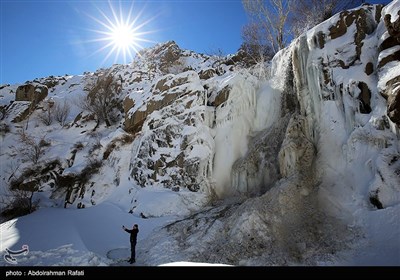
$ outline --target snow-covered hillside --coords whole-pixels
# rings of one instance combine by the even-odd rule
[[[4,85],[0,87],[1,145],[0,161],[3,222],[1,226],[1,253],[7,249],[20,250],[24,244],[29,246],[29,253],[16,259],[20,265],[123,265],[120,259],[129,257],[129,237],[120,227],[138,223],[140,229],[137,255],[138,265],[159,265],[169,263],[191,262],[241,265],[400,265],[400,95],[399,91],[400,1],[396,0],[386,6],[366,5],[336,15],[305,33],[275,55],[272,62],[246,67],[241,53],[224,57],[209,56],[181,49],[172,41],[143,50],[130,65],[119,65],[78,76],[50,77],[30,81],[23,85]],[[95,90],[96,82],[107,76],[113,78],[111,86],[105,82]],[[18,218],[28,208],[37,209],[32,213]],[[103,104],[107,106],[96,109],[93,104]],[[113,96],[105,95],[111,87]],[[9,265],[4,259],[0,264]]]

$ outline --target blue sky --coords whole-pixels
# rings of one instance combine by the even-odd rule
[[[106,36],[95,31],[107,31],[105,27],[99,22],[110,25],[106,18],[115,21],[108,2],[104,0],[89,1],[81,0],[54,0],[50,1],[20,0],[0,0],[0,84],[9,83],[20,83],[37,78],[52,75],[81,74],[85,71],[94,71],[101,67],[107,67],[115,63],[125,63],[122,55],[116,57],[115,51],[105,60],[112,47],[101,50],[109,41],[93,41]],[[240,0],[175,0],[165,1],[161,0],[145,1],[121,1],[113,0],[112,6],[118,15],[121,6],[122,16],[126,19],[132,6],[132,19],[139,15],[134,26],[144,25],[136,31],[145,33],[139,37],[151,42],[138,42],[144,47],[152,46],[156,43],[172,40],[176,41],[181,48],[193,50],[197,52],[208,53],[221,49],[226,54],[236,52],[241,43],[240,31],[243,25],[248,21]],[[377,0],[370,3],[387,2]]]
[[[43,77],[51,75],[81,74],[85,71],[94,71],[99,68],[111,66],[114,62],[124,63],[122,55],[115,62],[115,55],[111,54],[108,60],[104,61],[111,47],[95,53],[107,44],[107,42],[88,42],[105,36],[92,30],[105,31],[105,27],[91,17],[93,17],[109,25],[100,11],[114,21],[108,1],[55,1],[1,0],[1,38],[1,67],[0,84],[7,83],[20,83],[39,77]],[[182,48],[205,53],[221,48],[225,53],[235,53],[241,43],[240,30],[247,20],[240,0],[218,1],[160,1],[133,1],[132,18],[141,12],[136,25],[146,23],[139,31],[144,32],[151,32],[140,37],[153,42],[139,42],[143,47],[153,46],[155,43],[173,40]],[[127,18],[132,1],[112,1],[112,5],[117,13],[121,2],[124,18]]]

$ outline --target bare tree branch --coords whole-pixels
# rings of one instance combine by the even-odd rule
[[[240,50],[244,51],[249,60],[248,64],[252,65],[272,58],[274,54],[266,36],[266,32],[263,27],[255,23],[249,23],[242,28],[242,38],[243,42],[240,48]]]
[[[114,109],[118,106],[117,95],[121,92],[122,88],[119,82],[115,80],[111,74],[105,74],[98,77],[96,81],[92,84],[88,84],[85,89],[88,90],[88,94],[81,102],[80,107],[83,109],[95,114],[98,119],[98,123],[104,121],[108,127],[115,121],[115,117],[113,114]]]
[[[243,7],[253,22],[261,26],[265,31],[270,45],[274,53],[285,47],[288,41],[288,35],[286,31],[287,20],[288,18],[293,0],[242,0]]]
[[[259,44],[266,39],[274,54],[287,45],[292,37],[296,37],[323,21],[329,18],[336,13],[345,9],[353,8],[365,2],[361,0],[269,0],[242,0],[243,6],[250,19],[250,25],[256,25],[258,29],[263,31],[256,35],[260,37],[257,40]],[[245,44],[250,43],[247,36],[242,29],[242,36]],[[246,26],[244,30],[249,29]]]
[[[292,7],[290,21],[289,19],[292,34],[297,37],[306,31],[320,23],[326,20],[335,14],[343,10],[350,9],[362,4],[364,2],[361,0],[298,0]]]
[[[23,156],[25,159],[30,160],[35,164],[39,161],[40,157],[44,154],[45,146],[46,148],[49,144],[45,139],[45,135],[44,135],[39,139],[36,138],[26,133],[27,132],[23,129],[22,129],[17,132],[19,137],[19,140],[22,145],[22,148],[20,152]]]
[[[64,100],[62,104],[57,102],[54,109],[55,113],[55,119],[59,122],[61,126],[64,126],[68,117],[71,107],[69,103],[65,100]]]
[[[54,109],[51,102],[49,101],[50,102],[46,102],[42,112],[38,114],[37,119],[38,117],[39,121],[43,123],[44,125],[49,126],[53,123],[54,117]]]

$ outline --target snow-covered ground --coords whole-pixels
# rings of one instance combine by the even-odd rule
[[[101,266],[128,265],[127,261],[130,255],[129,234],[122,230],[122,224],[130,229],[134,223],[139,225],[138,243],[136,249],[136,266],[147,266],[143,259],[147,252],[142,249],[146,239],[155,230],[177,219],[177,216],[166,216],[158,218],[143,218],[127,213],[118,207],[105,201],[99,205],[83,209],[43,208],[29,215],[8,221],[0,225],[1,254],[0,265],[37,266]],[[5,260],[6,248],[15,251],[21,250],[23,245],[28,245],[29,253],[15,256],[17,264],[11,264]],[[164,202],[171,205],[177,204],[175,199],[169,200],[160,195]],[[152,207],[160,207],[160,211],[164,208],[164,204],[152,204]],[[170,258],[176,260],[176,254]],[[182,265],[185,263],[178,263],[175,265]]]
[[[130,253],[129,234],[122,230],[122,224],[130,228],[136,222],[139,226],[138,242],[136,249],[136,261],[135,266],[161,265],[170,266],[194,266],[225,265],[221,263],[207,263],[188,261],[183,257],[179,259],[179,252],[171,250],[153,250],[158,254],[152,256],[149,251],[145,251],[147,239],[156,231],[180,217],[174,216],[144,219],[125,212],[113,205],[108,203],[103,204],[84,209],[59,209],[53,208],[41,209],[29,215],[8,221],[0,225],[1,253],[0,266],[127,266]],[[383,213],[369,215],[368,223],[372,226],[367,239],[370,244],[362,244],[358,250],[341,253],[339,262],[334,263],[318,263],[322,265],[378,266],[399,265],[400,255],[398,244],[400,244],[400,223],[398,217],[400,206],[381,210]],[[21,250],[23,245],[29,245],[29,252],[25,255],[15,255],[16,264],[11,264],[5,260],[6,248],[16,251]],[[162,259],[171,261],[156,262],[149,264],[144,261],[151,259],[157,260],[160,256],[156,255],[163,254]],[[167,236],[159,242],[163,247],[168,246],[169,240]],[[244,266],[246,261],[241,262]]]

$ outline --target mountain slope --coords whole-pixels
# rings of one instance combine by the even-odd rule
[[[3,115],[1,165],[3,194],[10,188],[25,190],[41,210],[1,225],[8,247],[40,242],[34,237],[10,238],[18,228],[25,231],[34,215],[44,218],[55,210],[85,222],[104,216],[104,222],[118,242],[105,245],[108,241],[90,242],[83,236],[89,231],[88,225],[67,223],[67,227],[77,228],[79,238],[57,242],[45,249],[31,245],[34,250],[46,250],[71,243],[74,249],[94,252],[104,259],[113,247],[123,246],[122,236],[111,230],[118,227],[116,221],[127,222],[128,216],[147,229],[138,247],[144,265],[155,265],[182,260],[239,265],[400,265],[400,178],[398,78],[400,74],[398,57],[400,1],[394,1],[385,7],[378,5],[366,5],[336,15],[297,38],[285,49],[276,54],[271,63],[247,68],[240,62],[240,53],[224,58],[212,57],[181,49],[172,41],[145,50],[129,65],[118,65],[80,76],[49,77],[18,86],[2,86],[0,90]],[[107,126],[97,115],[81,106],[94,82],[104,75],[112,75],[119,92],[113,96],[112,124]],[[63,126],[56,122],[44,126],[43,117],[64,100],[71,106]],[[38,236],[49,229],[44,223],[42,228],[34,228]],[[40,154],[27,153],[32,147],[40,147]],[[111,262],[103,260],[95,263],[103,265]],[[97,222],[91,221],[90,225],[98,227]]]

